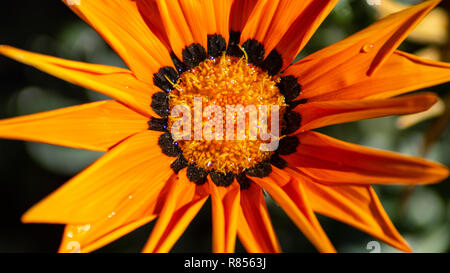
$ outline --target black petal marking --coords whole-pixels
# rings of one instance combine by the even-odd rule
[[[276,50],[272,50],[270,54],[267,57],[262,64],[262,69],[266,71],[271,76],[277,75],[280,71],[282,67],[283,63],[282,57]]]
[[[265,161],[259,163],[255,166],[247,170],[246,173],[248,176],[262,178],[267,176],[271,173],[272,169],[271,165],[269,162]]]
[[[243,173],[242,173],[238,175],[237,174],[236,179],[240,185],[241,190],[245,190],[250,188],[250,186],[251,180]]]
[[[226,187],[230,186],[233,182],[234,181],[234,177],[233,173],[228,173],[224,174],[222,173],[212,172],[211,171],[210,176],[212,180],[217,186]]]
[[[187,69],[191,69],[197,66],[207,58],[206,50],[199,44],[190,44],[192,45],[186,47],[182,52],[183,60],[184,64],[189,68]]]
[[[187,171],[187,178],[192,182],[193,182],[198,185],[201,185],[205,183],[207,178],[208,172],[201,168],[199,168],[193,165],[189,165]]]
[[[231,31],[230,32],[229,42],[228,44],[227,55],[234,57],[239,57],[239,58],[243,56],[243,51],[238,47],[240,40],[241,32]]]
[[[183,169],[187,167],[188,167],[188,163],[182,154],[176,160],[172,162],[171,167],[173,171],[177,174]]]
[[[257,41],[253,39],[248,39],[243,45],[243,47],[246,52],[248,56],[248,62],[261,67],[262,64],[264,60],[265,54],[265,52],[264,45]]]
[[[296,108],[298,105],[307,103],[307,99],[299,99],[301,100],[289,102],[289,108],[288,106],[287,111],[290,111]]]
[[[158,73],[153,74],[153,79],[154,85],[160,88],[164,91],[166,92],[170,92],[173,88],[173,84],[177,82],[179,77],[177,71],[172,67],[170,67],[166,66],[159,69]],[[168,77],[171,81],[170,83],[167,79]]]
[[[171,157],[177,157],[182,152],[177,143],[174,143],[171,133],[167,132],[166,133],[161,135],[158,141],[158,145],[159,145],[163,153]]]
[[[281,139],[280,142],[279,146],[278,151],[280,155],[288,155],[296,152],[297,148],[297,147],[300,143],[297,137],[295,136],[290,136]]]
[[[170,55],[173,63],[175,67],[179,74],[181,74],[186,71],[188,70],[187,66],[176,56],[174,52],[171,52]]]
[[[167,131],[168,124],[168,120],[166,119],[160,119],[152,117],[149,121],[148,123],[149,127],[149,130],[165,132]]]
[[[293,76],[284,76],[286,77],[281,77],[280,81],[277,85],[280,91],[284,96],[287,102],[288,102],[292,101],[298,97],[301,91],[301,87],[297,80],[297,78]]]
[[[151,107],[155,113],[159,115],[160,117],[167,118],[169,114],[169,99],[167,94],[162,92],[158,92],[158,93],[153,94],[152,98]]]
[[[300,127],[302,118],[300,114],[296,112],[292,111],[287,111],[284,116],[285,126],[282,131],[282,135],[286,135],[291,134],[298,130]]]
[[[208,57],[212,58],[216,58],[220,56],[226,49],[226,42],[224,38],[220,35],[216,34],[212,35],[208,35],[207,45]]]
[[[284,169],[287,165],[287,162],[278,155],[280,154],[274,153],[276,154],[272,155],[270,162],[272,165],[280,169]]]

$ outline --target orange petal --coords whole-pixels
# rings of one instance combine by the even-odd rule
[[[259,0],[256,4],[250,15],[248,20],[242,32],[241,37],[241,42],[243,43],[249,39],[254,39],[260,42],[263,42],[267,32],[269,29],[271,22],[277,11],[277,7],[282,0]]]
[[[407,114],[420,112],[428,109],[437,102],[437,96],[432,93],[424,93],[389,99],[352,100],[332,101],[318,101],[301,104],[293,110],[301,114],[302,118],[300,131],[305,131],[330,125],[367,119],[394,115]]]
[[[170,182],[169,189],[157,221],[153,229],[149,239],[144,247],[143,252],[148,253],[154,252],[165,253],[169,252],[170,250],[188,226],[189,224],[201,208],[209,196],[205,186],[198,186],[187,179],[186,174],[186,169],[182,169],[178,175],[179,179],[175,179]]]
[[[157,144],[160,133],[149,131],[145,131],[129,138],[108,152],[96,162],[32,208],[22,217],[22,221],[28,223],[32,222],[49,223],[80,224],[93,223],[106,217],[113,217],[123,202],[130,202],[129,197],[137,194],[141,191],[146,192],[149,198],[154,198],[154,194],[159,194],[165,183],[173,173],[170,165],[173,160],[162,154],[160,148]],[[147,212],[152,213],[155,207],[147,207]]]
[[[283,157],[290,165],[297,168],[308,175],[319,181],[333,183],[356,184],[411,184],[409,185],[421,184],[436,183],[448,177],[449,171],[445,166],[416,157],[406,156],[391,152],[373,149],[337,140],[333,138],[314,132],[305,132],[297,135],[300,142],[297,152]]]
[[[213,253],[232,253],[235,249],[236,236],[240,206],[239,202],[240,200],[240,185],[235,181],[230,187],[218,187],[210,179],[208,180],[211,195],[212,205],[213,236]]]
[[[138,9],[136,2],[133,0],[107,0],[85,1],[79,5],[70,4],[68,0],[65,0],[66,4],[85,21],[92,26],[121,57],[128,66],[136,75],[141,80],[151,83],[153,82],[153,73],[157,73],[160,67],[173,65],[168,51],[164,45],[146,24]]]
[[[195,42],[201,44],[206,50],[207,46],[207,35],[218,34],[225,38],[226,42],[228,42],[229,32],[229,23],[232,1],[226,0],[202,0],[198,1],[184,0],[179,0],[181,8],[186,19],[186,21],[193,36]]]
[[[411,252],[411,248],[398,232],[390,220],[389,217],[383,208],[375,192],[371,186],[367,185],[326,185],[315,182],[303,175],[302,183],[307,196],[314,211],[329,217],[348,224],[369,234],[400,250],[407,252]]]
[[[241,32],[244,28],[252,12],[258,1],[259,0],[239,0],[237,1],[233,1],[230,17],[230,24],[231,30],[238,32]]]
[[[309,2],[301,9],[290,11],[291,15],[297,15],[296,19],[288,25],[283,26],[285,20],[281,14],[279,25],[283,28],[282,32],[277,33],[276,31],[266,36],[268,46],[266,47],[272,49],[275,47],[278,52],[282,54],[283,62],[283,69],[290,65],[294,59],[304,47],[324,20],[332,10],[339,0],[325,0],[321,1],[293,1],[296,2]],[[277,38],[272,40],[272,36]],[[284,28],[289,26],[289,29]]]
[[[129,136],[148,129],[148,118],[140,115],[121,104],[115,101],[101,101],[41,113],[1,120],[0,121],[0,138],[6,138],[42,142],[51,144],[98,151],[107,151],[108,149]]]
[[[213,34],[217,33],[223,36],[228,44],[230,29],[230,25],[231,9],[234,1],[224,0],[204,0],[205,3],[209,4],[207,7],[211,6],[212,3],[215,15],[215,25],[216,29],[210,29],[207,34]],[[206,8],[207,13],[211,13],[211,10],[208,8]]]
[[[101,93],[116,99],[133,109],[147,116],[155,115],[149,106],[151,99],[153,93],[157,92],[156,87],[147,84],[138,80],[129,70],[102,65],[90,64],[62,59],[26,51],[7,46],[0,46],[0,53],[15,60],[34,67],[49,74],[85,88],[94,90]]]
[[[157,215],[150,215],[130,222],[108,221],[98,221],[93,224],[77,225],[67,225],[64,231],[63,238],[58,251],[60,253],[87,253],[92,252],[114,241],[140,227],[148,223],[154,219]]]
[[[176,175],[172,174],[168,181],[160,181],[161,184],[156,186],[149,182],[147,187],[140,188],[126,198],[118,206],[115,210],[115,213],[97,220],[88,224],[75,224],[66,226],[60,247],[59,252],[77,252],[88,253],[100,248],[155,219],[161,211],[161,206],[160,201],[165,199],[172,180],[177,179]]]
[[[274,167],[270,176],[262,179],[260,178],[251,178],[259,185],[267,191],[272,197],[283,209],[286,213],[317,249],[321,252],[336,252],[335,248],[332,245],[313,212],[310,206],[301,184],[296,177],[291,177],[291,180],[285,184],[279,182],[278,178],[281,176],[285,176],[284,172]]]
[[[322,82],[321,87],[316,83],[312,83],[304,88],[304,92],[299,96],[303,98],[308,97],[308,101],[342,100],[359,99],[379,99],[392,97],[412,91],[448,82],[450,79],[450,64],[441,62],[426,60],[404,52],[399,51],[395,51],[377,72],[376,74],[370,77],[363,75],[361,68],[352,63],[344,75],[339,76],[333,72],[329,73],[321,79],[327,82]],[[319,89],[311,92],[311,88],[317,88]],[[325,89],[324,84],[328,86]]]
[[[416,89],[419,85],[426,86],[430,83],[442,82],[444,74],[448,78],[448,65],[435,62],[423,63],[401,54],[393,54],[395,50],[420,21],[438,2],[439,2],[439,0],[427,1],[381,20],[369,27],[343,40],[309,56],[288,69],[285,74],[297,76],[302,87],[300,98],[311,98],[311,100],[340,99],[357,99],[369,97],[376,95],[373,91],[381,92],[396,91],[400,89],[409,88],[408,90]],[[374,80],[379,82],[372,87],[368,84],[363,87],[359,84]],[[413,79],[416,69],[420,69],[417,75],[424,71],[425,74]],[[425,71],[425,67],[430,70]]]
[[[204,45],[204,40],[203,42],[202,37],[196,36],[192,33],[190,28],[189,23],[183,12],[183,10],[179,2],[180,1],[166,0],[156,0],[159,12],[168,38],[171,46],[174,52],[181,61],[182,59],[182,52],[185,47],[190,45],[195,42],[195,38],[199,38],[198,43]],[[192,20],[196,20],[193,17]],[[206,36],[203,38],[206,39]]]
[[[239,220],[238,230],[237,230],[240,240],[248,252],[253,253],[278,253],[282,251],[273,228],[262,191],[260,187],[253,183],[250,183],[250,188],[241,191],[241,202],[240,200],[241,210]]]
[[[164,28],[163,22],[160,13],[159,13],[157,4],[155,0],[136,0],[137,6],[140,13],[147,25],[153,33],[153,34],[157,36],[161,42],[165,45],[168,50],[171,51],[170,43]]]
[[[187,24],[193,37],[194,42],[202,45],[206,50],[207,46],[207,39],[208,29],[216,29],[215,22],[215,15],[214,10],[206,10],[207,6],[205,1],[178,0],[180,6],[184,16]],[[191,44],[187,44],[184,46],[188,46]],[[176,4],[171,4],[172,5],[178,5]]]

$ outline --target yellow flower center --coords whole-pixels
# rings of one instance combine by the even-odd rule
[[[270,76],[261,69],[249,63],[246,58],[238,58],[224,55],[218,58],[205,60],[192,70],[182,73],[169,97],[169,109],[172,109],[168,122],[169,131],[176,121],[180,120],[180,115],[174,115],[174,107],[178,105],[185,105],[191,112],[190,139],[176,140],[188,164],[193,164],[207,171],[238,174],[271,157],[274,152],[262,149],[262,144],[268,144],[268,139],[262,140],[259,135],[256,139],[249,136],[255,124],[258,129],[266,126],[267,131],[273,135],[279,136],[281,131],[271,132],[272,127],[270,122],[272,118],[271,109],[275,106],[279,106],[279,116],[277,120],[281,121],[286,107],[284,96],[280,92],[276,84],[280,78]],[[222,140],[216,138],[207,140],[203,134],[200,139],[194,137],[195,123],[204,125],[213,118],[221,118],[222,128],[209,127],[215,136],[223,136]],[[245,127],[238,127],[239,111],[230,112],[232,106],[237,111],[241,106],[245,109],[253,109],[246,106],[254,106],[258,111],[258,120],[250,125],[250,112],[244,113],[245,121]],[[223,116],[217,116],[217,112],[209,116],[205,113],[199,115],[194,112],[199,101],[204,111],[209,106],[220,107]],[[232,116],[233,132],[232,141],[229,135],[225,135],[227,131],[227,124]],[[266,122],[260,119],[262,111],[266,111]],[[279,124],[279,131],[283,125]]]

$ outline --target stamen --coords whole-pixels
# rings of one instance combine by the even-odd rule
[[[240,46],[240,32],[231,31],[227,49],[225,40],[220,34],[208,35],[208,52],[199,44],[193,44],[182,50],[183,62],[171,51],[171,56],[175,69],[171,67],[163,67],[153,76],[154,84],[164,91],[156,93],[152,96],[151,108],[162,118],[151,118],[148,123],[150,130],[166,132],[160,136],[158,143],[163,153],[177,159],[171,163],[171,167],[175,173],[187,167],[187,176],[193,183],[204,184],[208,175],[217,186],[230,186],[236,178],[242,189],[248,189],[252,182],[247,176],[262,177],[269,175],[272,170],[271,164],[281,169],[286,167],[288,163],[279,156],[294,153],[300,143],[296,136],[288,136],[299,129],[301,121],[301,114],[292,111],[296,106],[307,102],[306,98],[297,100],[302,88],[294,76],[278,76],[284,61],[275,49],[264,60],[265,54],[264,45],[254,39],[250,39]],[[212,133],[222,135],[224,140],[184,139],[174,141],[169,131],[174,123],[183,119],[178,116],[170,116],[170,109],[181,104],[193,108],[194,102],[200,96],[203,109],[210,105],[219,106],[225,114],[227,106],[256,106],[258,110],[262,105],[267,106],[276,105],[280,106],[280,114],[283,118],[280,127],[282,136],[271,135],[271,141],[279,141],[278,151],[262,151],[261,146],[269,141],[249,140],[249,130],[247,122],[244,130],[239,130],[236,124],[234,125],[235,139],[238,133],[245,133],[246,138],[242,140],[227,140],[225,134],[220,129],[226,130],[226,120],[224,115],[223,128],[212,127]],[[200,122],[203,128],[210,120],[204,120],[202,113]],[[260,125],[258,120],[257,127],[266,127],[270,131],[269,122]],[[244,111],[245,121],[249,121],[249,113]],[[270,110],[267,109],[268,120],[272,119]],[[239,112],[233,112],[233,116],[236,120]]]
[[[238,45],[238,46],[244,54],[245,61],[249,62],[248,61],[248,55],[245,49],[240,45]]]
[[[249,139],[248,113],[244,114],[245,120],[245,139],[238,139],[237,124],[234,125],[234,134],[231,141],[226,139],[226,117],[227,105],[232,107],[240,105],[243,107],[254,106],[256,111],[262,105],[270,107],[276,104],[281,110],[279,114],[283,115],[286,104],[282,95],[276,86],[277,80],[271,77],[260,68],[250,64],[247,61],[248,56],[244,47],[240,47],[244,54],[242,58],[231,57],[224,55],[215,59],[207,59],[193,69],[185,72],[180,76],[178,88],[170,93],[169,109],[179,105],[187,105],[191,110],[191,117],[195,118],[194,109],[194,99],[200,96],[203,109],[210,105],[218,106],[222,110],[223,116],[222,128],[212,127],[214,134],[219,134],[223,138],[210,140],[203,139],[194,139],[194,126],[191,124],[191,140],[182,139],[177,141],[188,164],[194,165],[207,171],[224,175],[228,173],[238,174],[257,165],[258,163],[269,160],[274,151],[261,151],[261,145],[270,141],[254,140]],[[180,116],[169,116],[168,123],[170,129]],[[272,134],[272,140],[278,141],[279,132]],[[210,121],[206,118],[199,120],[203,126]],[[272,118],[268,108],[268,125]],[[237,122],[237,111],[233,117]],[[217,179],[222,176],[216,175]]]
[[[174,89],[176,89],[180,91],[180,88],[178,82],[179,82],[179,78],[177,82],[178,83],[173,83],[170,78],[166,75],[164,75],[164,76],[168,82],[172,85]]]

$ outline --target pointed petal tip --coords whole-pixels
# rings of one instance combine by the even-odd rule
[[[437,162],[426,160],[429,165],[429,168],[427,172],[429,174],[429,178],[422,184],[436,184],[441,182],[448,178],[450,175],[450,171],[447,166]]]
[[[15,48],[11,46],[7,45],[0,44],[0,54],[13,59],[23,59],[23,56],[23,55],[18,54],[20,51],[20,49]],[[21,55],[22,57],[20,57]]]
[[[37,213],[36,214],[35,206],[34,206],[29,209],[21,216],[20,221],[24,224],[42,223],[57,224],[62,224],[57,222],[49,221],[45,215],[44,215]]]
[[[403,246],[400,248],[398,249],[400,250],[407,253],[412,253],[413,251],[409,244],[405,242]]]
[[[38,213],[36,213],[36,207],[39,203],[34,205],[30,208],[21,216],[20,221],[24,224],[38,223],[42,223],[45,222],[43,215],[41,215]]]
[[[385,18],[394,18],[398,16],[410,17],[412,12],[416,18],[409,28],[409,30],[403,33],[403,37],[396,42],[396,46],[392,46],[390,50],[383,54],[386,56],[381,58],[376,58],[371,66],[367,72],[367,76],[371,77],[378,71],[385,62],[387,60],[387,56],[391,55],[394,51],[400,44],[409,34],[412,30],[416,28],[417,26],[429,12],[437,6],[441,0],[429,0],[410,7],[388,16]]]
[[[437,163],[438,165],[439,172],[441,175],[441,176],[437,182],[439,182],[449,177],[450,175],[450,170],[445,166],[441,164]]]

